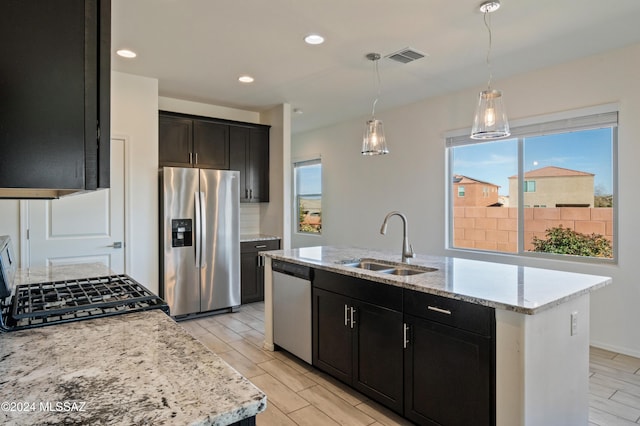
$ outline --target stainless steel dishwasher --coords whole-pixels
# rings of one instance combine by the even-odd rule
[[[310,364],[312,363],[312,306],[311,289],[312,269],[306,266],[281,261],[273,259],[272,263],[273,307],[273,336],[275,344]]]

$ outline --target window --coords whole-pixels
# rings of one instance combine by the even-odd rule
[[[300,233],[317,234],[321,234],[322,226],[322,168],[320,159],[298,162],[294,163],[294,193],[295,199],[296,231]]]
[[[483,196],[484,198],[488,198],[489,196],[489,188],[486,186],[484,186],[483,189]]]
[[[465,195],[465,187],[463,186],[458,186],[458,197],[464,197]]]
[[[513,123],[511,138],[493,141],[475,141],[465,136],[447,137],[447,164],[449,176],[471,176],[475,179],[495,185],[498,191],[499,202],[488,206],[481,198],[461,206],[449,196],[448,209],[449,224],[448,237],[448,248],[487,251],[522,255],[607,260],[615,259],[616,227],[616,183],[617,111],[611,105],[597,108],[554,116],[535,122],[529,120],[520,125]],[[451,178],[447,193],[451,194]]]

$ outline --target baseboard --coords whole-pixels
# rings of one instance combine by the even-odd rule
[[[623,347],[618,346],[596,341],[591,341],[590,344],[591,346],[610,351],[638,358],[640,358],[640,350]]]

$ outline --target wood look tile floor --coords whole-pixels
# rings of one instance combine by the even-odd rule
[[[272,352],[262,349],[264,331],[264,303],[242,305],[239,312],[212,316],[179,322],[183,327],[266,393],[268,399],[267,410],[257,416],[257,426],[279,426],[370,425],[374,426],[411,425],[408,421],[334,379],[283,351]],[[640,359],[592,347],[590,351],[590,393],[589,426],[640,425]]]

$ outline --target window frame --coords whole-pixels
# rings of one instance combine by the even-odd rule
[[[321,220],[321,224],[319,232],[309,232],[301,231],[300,228],[299,213],[300,215],[299,206],[300,206],[299,199],[300,195],[313,196],[319,196],[321,205],[322,206],[323,195],[322,184],[323,176],[322,160],[320,156],[314,156],[306,159],[297,159],[292,162],[292,199],[293,203],[292,208],[293,212],[292,212],[294,220],[292,220],[293,228],[293,232],[298,235],[311,236],[322,236],[324,225]],[[296,176],[297,175],[296,171],[298,167],[312,166],[315,165],[320,165],[320,187],[321,189],[319,194],[298,194],[298,182]]]
[[[518,235],[517,252],[504,252],[454,246],[453,186],[452,178],[453,148],[459,146],[489,142],[485,140],[470,140],[468,129],[453,131],[445,134],[445,219],[446,225],[445,250],[453,252],[463,252],[476,253],[489,258],[497,257],[532,258],[549,259],[558,261],[581,262],[595,264],[618,264],[618,233],[619,216],[618,211],[619,199],[618,176],[618,133],[620,109],[618,104],[607,104],[597,106],[528,118],[514,121],[510,125],[512,133],[509,137],[495,140],[515,140],[517,147],[518,187],[522,188],[518,198],[518,207],[517,229]],[[524,226],[524,139],[539,136],[580,131],[593,130],[611,127],[612,135],[612,190],[614,201],[612,209],[613,221],[612,258],[603,258],[525,251]]]

